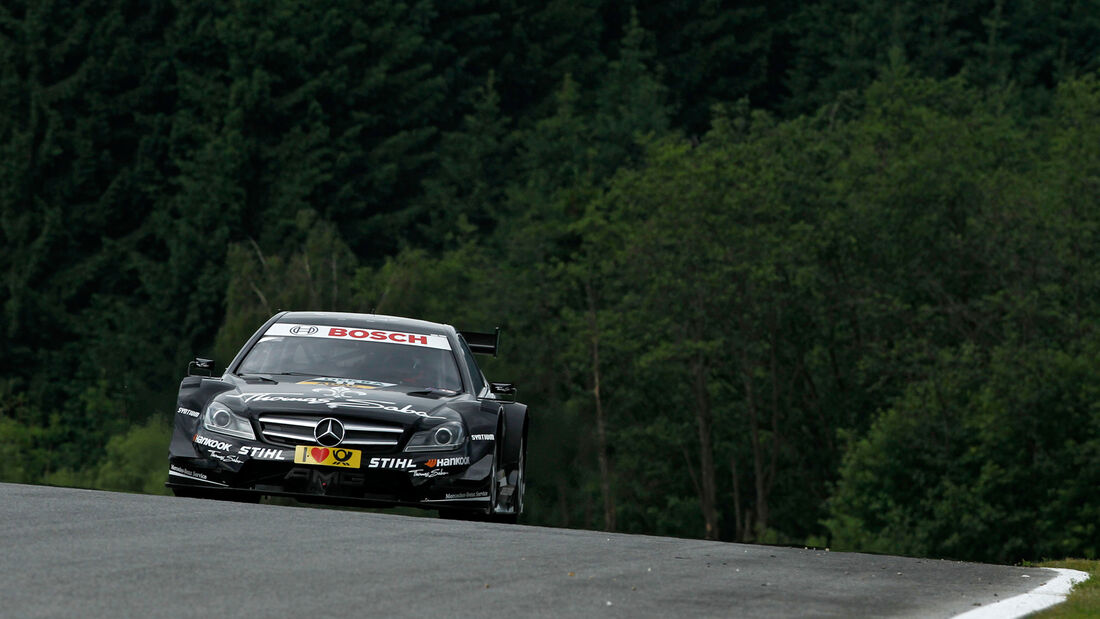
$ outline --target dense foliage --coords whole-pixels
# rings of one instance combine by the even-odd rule
[[[847,2],[656,2],[473,0],[386,2],[99,0],[78,3],[12,0],[0,7],[0,479],[160,492],[175,386],[190,356],[210,353],[223,364],[262,321],[279,309],[375,310],[476,328],[504,327],[504,355],[487,363],[487,375],[517,382],[534,416],[528,522],[997,561],[1100,553],[1100,2]]]

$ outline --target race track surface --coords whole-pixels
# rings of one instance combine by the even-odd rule
[[[1049,570],[545,528],[450,521],[350,511],[233,503],[0,483],[0,616],[309,617],[500,617],[504,616],[651,617],[683,616],[788,617],[948,617],[1034,589],[1057,574]]]

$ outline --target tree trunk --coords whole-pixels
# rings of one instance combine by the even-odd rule
[[[745,529],[741,509],[741,504],[740,487],[736,462],[736,457],[731,457],[730,462],[733,490],[734,513],[735,519],[735,541],[743,541]]]
[[[704,519],[706,539],[719,539],[719,526],[716,505],[716,472],[713,451],[712,426],[712,414],[707,387],[705,360],[697,353],[693,362],[694,388],[696,403],[696,417],[700,450],[701,505]]]
[[[767,528],[768,512],[768,506],[764,467],[764,455],[759,432],[759,418],[756,397],[751,374],[751,369],[746,358],[742,352],[742,378],[745,389],[746,403],[749,416],[750,433],[753,456],[755,499],[755,506],[756,510],[753,534],[761,533]]]
[[[597,456],[600,475],[600,484],[603,501],[605,530],[613,532],[616,528],[616,510],[611,485],[611,476],[610,465],[607,450],[606,428],[601,393],[599,347],[599,327],[596,312],[595,296],[590,283],[586,281],[585,286],[588,302],[588,317],[590,332],[593,390],[596,418]]]

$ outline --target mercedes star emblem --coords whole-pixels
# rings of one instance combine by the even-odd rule
[[[345,430],[343,424],[338,420],[334,418],[324,418],[316,425],[314,433],[315,438],[320,445],[327,447],[333,447],[338,445],[345,439]]]

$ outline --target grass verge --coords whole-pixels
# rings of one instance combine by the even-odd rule
[[[1031,617],[1043,619],[1062,619],[1093,618],[1100,617],[1100,560],[1072,559],[1057,561],[1046,561],[1035,565],[1039,567],[1065,568],[1079,570],[1090,574],[1090,578],[1086,581],[1075,585],[1066,601],[1053,607],[1035,614]]]

